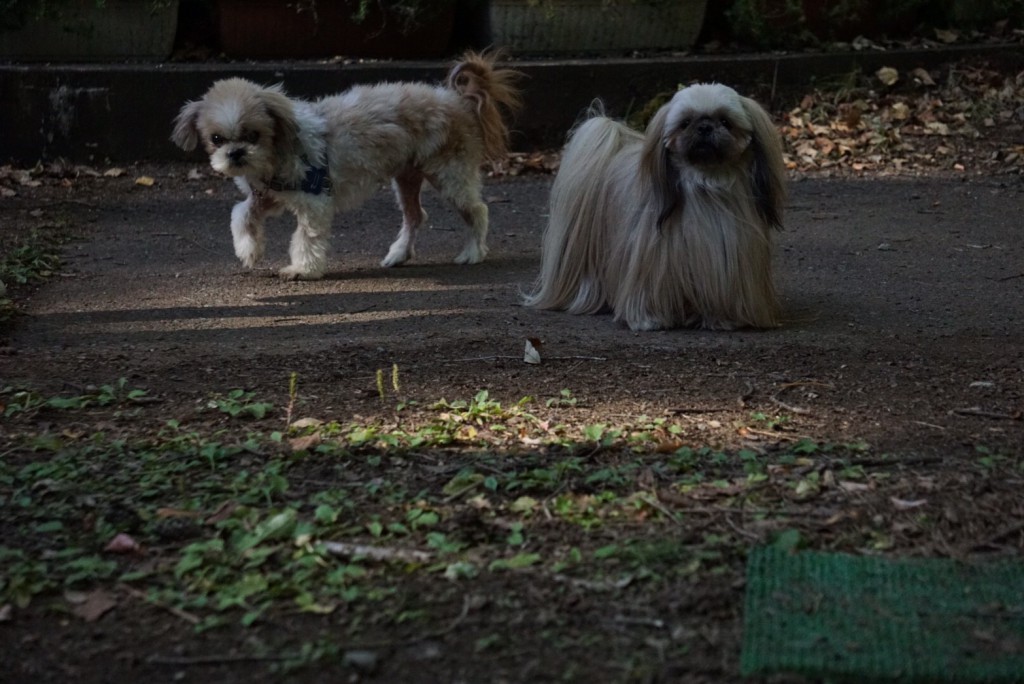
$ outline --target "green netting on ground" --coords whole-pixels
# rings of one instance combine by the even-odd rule
[[[772,548],[756,548],[748,558],[743,647],[740,667],[745,675],[787,672],[858,681],[941,682],[1024,682],[1024,563],[1005,561],[966,563],[942,559],[885,559],[815,552],[789,552]]]

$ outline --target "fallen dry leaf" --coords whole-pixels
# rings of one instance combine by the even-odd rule
[[[891,86],[897,83],[899,79],[899,72],[895,68],[889,67],[882,67],[875,72],[876,77],[886,86]]]
[[[319,433],[314,433],[309,435],[293,438],[289,440],[289,446],[293,452],[308,451],[320,444],[322,440]]]
[[[117,553],[122,554],[139,552],[141,548],[137,541],[129,535],[124,533],[119,533],[105,546],[104,551],[111,553]]]
[[[527,338],[525,342],[524,355],[523,359],[525,363],[536,365],[541,363],[541,356],[539,350],[542,342],[537,338]]]
[[[147,187],[151,187],[155,184],[155,180],[151,177],[147,176],[141,176],[135,179],[135,184]]]
[[[117,600],[115,596],[101,589],[98,589],[87,594],[82,597],[77,595],[70,597],[66,594],[66,598],[75,606],[71,609],[71,613],[89,623],[95,622],[108,612],[117,606]]]
[[[930,86],[935,86],[936,84],[927,70],[919,67],[912,70],[910,74],[914,79],[917,82],[923,85]]]

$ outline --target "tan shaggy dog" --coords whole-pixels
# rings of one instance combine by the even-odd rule
[[[615,318],[637,331],[687,326],[729,330],[740,327],[768,328],[779,324],[779,308],[772,278],[773,228],[781,227],[784,198],[784,170],[779,136],[768,114],[755,102],[720,84],[698,84],[684,88],[654,115],[644,135],[597,113],[580,125],[571,136],[551,192],[549,220],[542,244],[542,265],[535,289],[526,299],[528,306],[590,314],[610,309]]]
[[[251,269],[264,255],[264,218],[286,209],[295,214],[298,223],[290,244],[290,264],[279,271],[283,279],[319,279],[325,274],[333,214],[360,206],[384,182],[392,182],[404,222],[381,265],[394,266],[413,258],[416,231],[426,218],[419,197],[425,180],[454,205],[466,223],[468,236],[456,263],[480,263],[487,255],[488,209],[481,196],[480,166],[486,160],[501,160],[506,153],[508,132],[502,114],[519,108],[520,96],[514,84],[518,71],[496,68],[494,55],[468,53],[450,70],[445,84],[391,83],[353,87],[345,92],[313,101],[289,98],[279,85],[262,86],[237,77],[215,82],[202,99],[186,103],[176,118],[171,140],[187,151],[203,145],[215,170],[232,178],[246,197],[232,209],[231,226],[236,256]]]

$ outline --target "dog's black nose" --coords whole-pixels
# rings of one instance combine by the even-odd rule
[[[714,131],[714,126],[712,122],[705,120],[698,123],[697,130],[698,134],[702,136],[707,136],[711,135]]]
[[[229,152],[228,155],[229,159],[236,164],[241,162],[244,158],[246,154],[246,150],[243,148],[236,148]]]

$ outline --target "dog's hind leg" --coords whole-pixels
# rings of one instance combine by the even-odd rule
[[[488,252],[486,241],[488,230],[488,207],[482,200],[479,174],[475,167],[446,168],[440,173],[430,178],[432,183],[444,197],[454,205],[467,225],[467,238],[463,249],[455,259],[456,264],[476,264],[484,260]]]
[[[482,262],[488,253],[486,242],[489,212],[487,205],[481,199],[459,208],[460,214],[467,225],[469,233],[463,249],[455,259],[456,264],[474,264]]]
[[[424,176],[420,169],[408,168],[398,173],[393,180],[393,186],[403,218],[402,226],[396,239],[391,245],[387,254],[380,264],[384,267],[390,267],[402,264],[415,256],[415,241],[417,229],[428,217],[421,205],[421,193]]]

